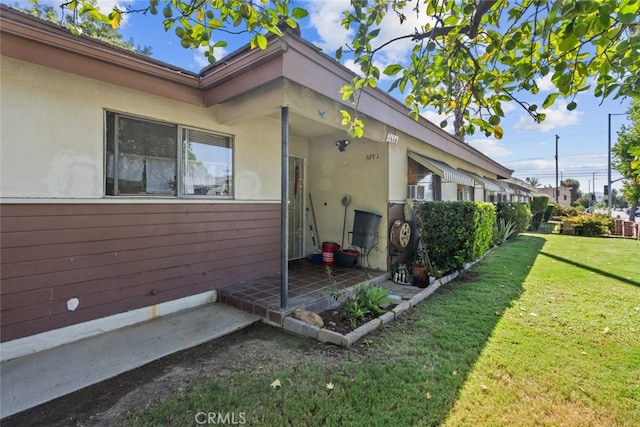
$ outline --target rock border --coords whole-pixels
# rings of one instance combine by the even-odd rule
[[[460,271],[455,272],[437,279],[426,288],[416,294],[410,299],[400,303],[384,314],[362,325],[349,333],[345,335],[339,333],[328,329],[309,324],[289,316],[285,318],[282,325],[284,329],[296,334],[312,338],[319,341],[333,344],[345,347],[350,347],[362,337],[376,329],[380,326],[388,323],[398,318],[406,311],[415,306],[423,301],[436,291],[440,287],[448,283],[458,277]],[[469,265],[465,265],[466,269],[475,263]]]

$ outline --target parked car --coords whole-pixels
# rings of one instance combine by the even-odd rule
[[[636,210],[635,215],[635,217],[640,217],[640,208],[639,206]],[[629,216],[631,213],[630,209],[627,209],[626,212]]]

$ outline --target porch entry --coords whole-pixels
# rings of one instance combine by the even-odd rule
[[[300,157],[289,156],[289,188],[288,207],[289,213],[288,236],[288,260],[294,260],[304,258],[305,254],[304,236],[305,232],[305,225],[304,218],[306,194],[304,182],[305,173],[304,164],[304,159]]]

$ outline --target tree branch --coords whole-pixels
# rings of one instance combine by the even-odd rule
[[[470,24],[462,27],[460,27],[460,33],[465,34],[472,39],[476,37],[478,33],[478,31],[482,17],[497,3],[497,0],[481,0],[479,3],[475,11]],[[427,38],[433,38],[446,35],[459,27],[451,26],[447,26],[445,27],[437,27],[427,32],[414,34],[412,40],[415,41]]]

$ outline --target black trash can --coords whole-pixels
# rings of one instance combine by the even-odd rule
[[[380,220],[382,216],[371,212],[355,210],[354,226],[352,236],[352,245],[363,248],[370,248],[373,246],[375,237],[377,232]]]

